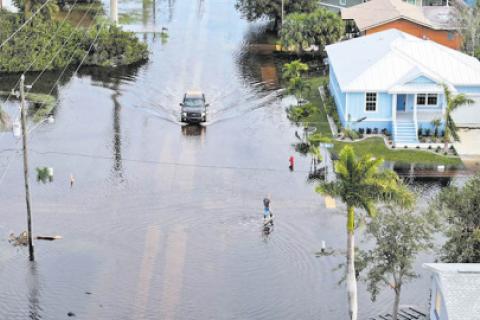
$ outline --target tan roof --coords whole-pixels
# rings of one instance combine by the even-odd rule
[[[383,24],[400,19],[408,20],[421,25],[429,27],[433,29],[440,29],[445,30],[446,26],[428,18],[424,11],[424,8],[399,0],[373,0],[341,10],[342,19],[347,20],[354,20],[359,30],[364,31]]]

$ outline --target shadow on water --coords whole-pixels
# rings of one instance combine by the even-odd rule
[[[207,128],[205,126],[201,125],[198,125],[188,124],[181,127],[182,134],[185,136],[202,136],[206,134],[206,132]]]
[[[28,312],[30,320],[39,320],[43,318],[41,313],[42,309],[40,306],[40,290],[39,277],[37,267],[37,262],[31,262],[29,268],[27,283],[29,293],[28,294]]]

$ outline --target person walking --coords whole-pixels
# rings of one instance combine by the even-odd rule
[[[270,209],[270,201],[269,197],[265,197],[263,200],[264,208],[264,219],[266,219],[270,217],[271,216]]]

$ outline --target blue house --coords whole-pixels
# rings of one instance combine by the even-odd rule
[[[330,79],[329,87],[336,104],[339,116],[343,126],[355,129],[385,129],[392,134],[394,143],[398,146],[418,144],[418,129],[433,129],[431,122],[435,119],[443,119],[446,104],[442,86],[447,85],[454,94],[463,93],[480,100],[480,63],[477,59],[431,41],[421,39],[393,29],[362,37],[353,39],[327,46]],[[473,106],[480,112],[480,105]]]
[[[480,318],[480,264],[476,263],[427,263],[422,266],[432,272],[432,282],[430,296],[430,301],[429,320],[476,320]]]

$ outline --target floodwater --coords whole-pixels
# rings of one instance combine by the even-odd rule
[[[52,242],[35,241],[36,262],[29,263],[27,249],[12,247],[6,240],[10,232],[19,233],[25,229],[26,220],[20,145],[11,133],[0,134],[0,286],[0,319],[66,319],[68,311],[75,313],[77,319],[341,319],[347,318],[345,288],[339,284],[341,273],[332,270],[345,259],[341,256],[315,257],[323,239],[333,249],[342,250],[346,245],[344,208],[326,209],[324,199],[313,192],[314,186],[306,181],[309,165],[308,158],[297,156],[295,172],[288,171],[288,157],[294,153],[295,128],[286,117],[284,108],[275,91],[277,61],[247,53],[248,41],[260,26],[240,19],[232,0],[170,0],[153,2],[120,1],[120,14],[131,12],[129,23],[168,28],[169,38],[166,42],[151,34],[139,35],[151,48],[151,59],[146,64],[114,70],[85,69],[77,76],[66,76],[55,91],[60,101],[55,113],[55,123],[36,124],[29,137],[34,235],[61,235],[64,239]],[[210,104],[209,121],[204,127],[184,127],[179,122],[179,103],[184,92],[190,89],[203,90]],[[416,269],[423,275],[405,286],[402,303],[425,307],[429,296],[429,277],[420,267],[421,261],[432,261],[430,256],[421,256]],[[360,319],[390,310],[393,293],[387,290],[372,304],[364,285],[359,284]],[[262,233],[262,198],[269,194],[276,219],[273,232],[267,236]],[[45,184],[35,182],[35,167],[54,167],[54,182]],[[49,90],[58,74],[46,74],[35,90]],[[1,78],[2,86],[14,85],[11,78]],[[10,113],[15,113],[15,101],[8,104]],[[71,174],[76,182],[70,187]],[[362,240],[360,228],[357,240]]]

